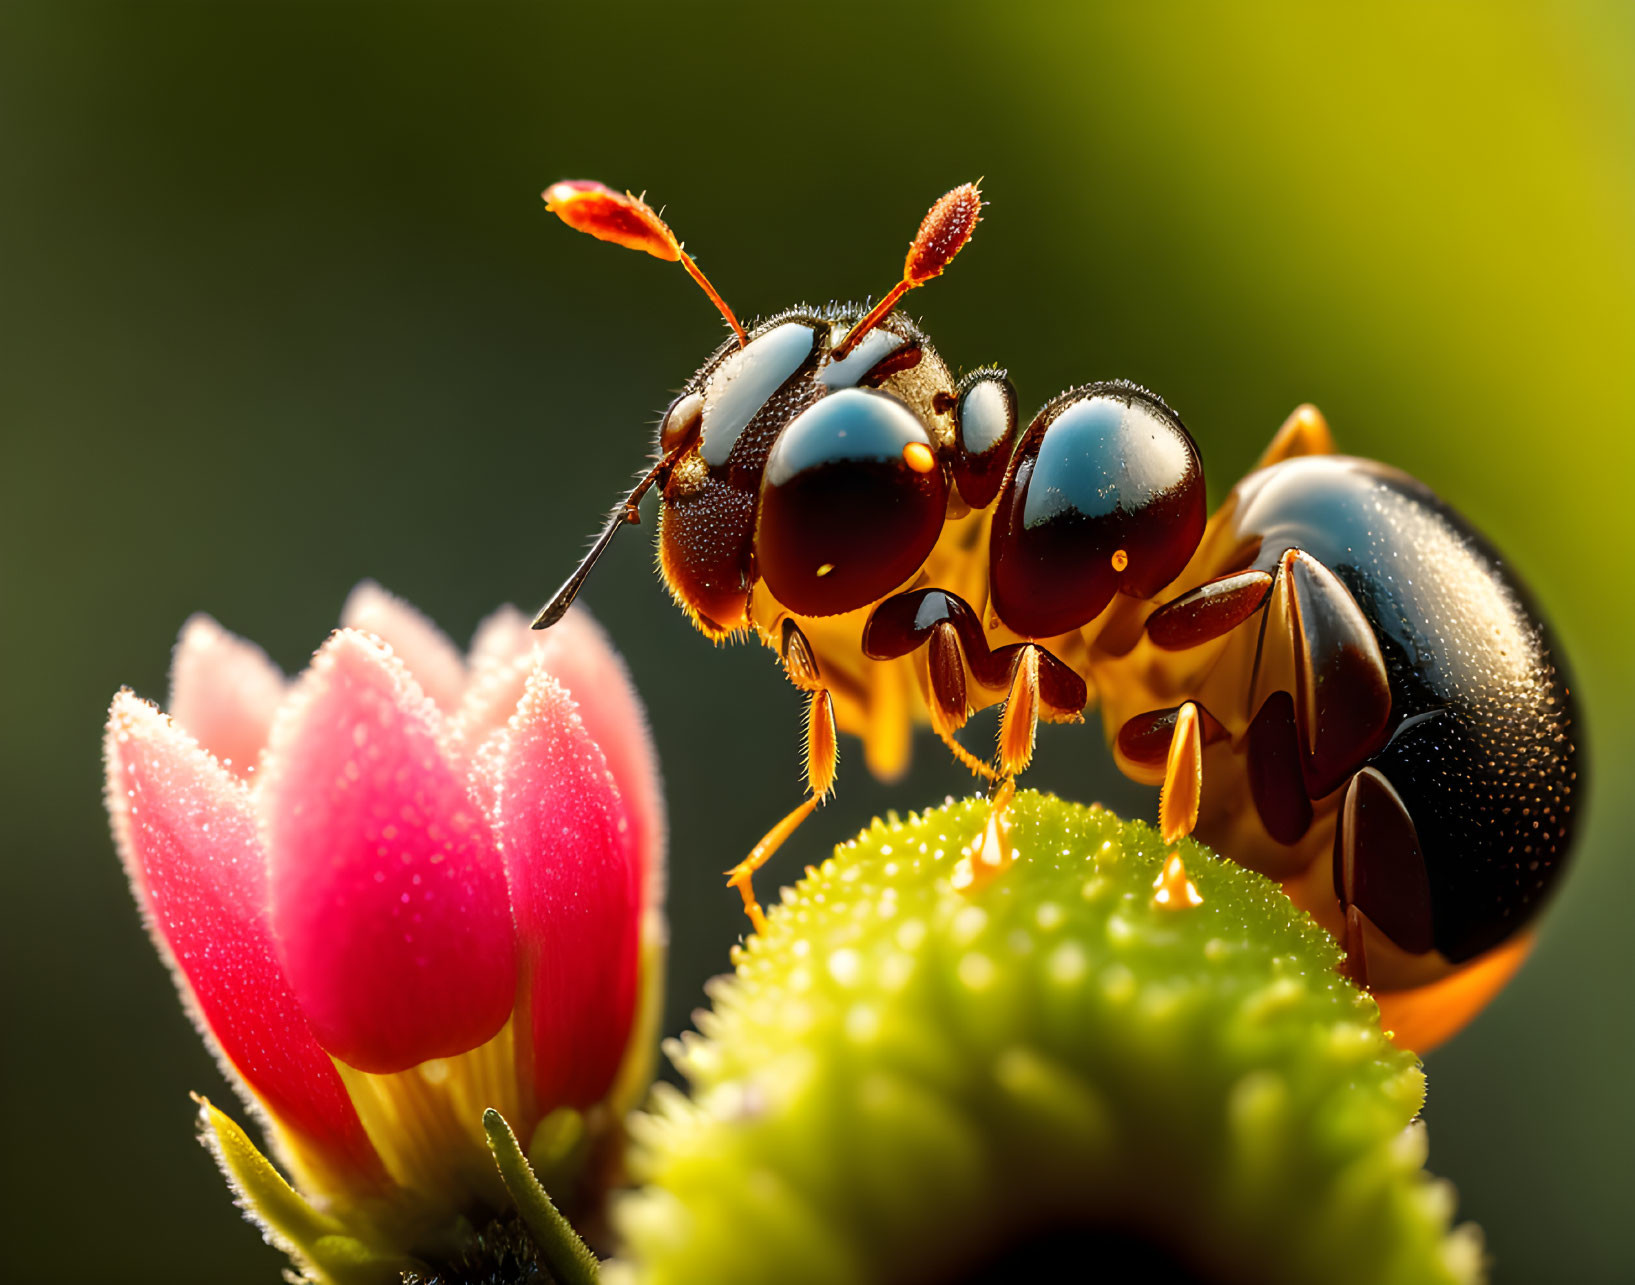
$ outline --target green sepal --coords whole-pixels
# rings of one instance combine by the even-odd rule
[[[557,1285],[595,1285],[598,1279],[599,1261],[554,1204],[536,1177],[511,1128],[499,1111],[489,1107],[484,1113],[483,1126],[501,1176],[529,1233]]]
[[[288,1255],[308,1280],[326,1285],[396,1285],[403,1272],[416,1265],[413,1259],[374,1247],[347,1232],[339,1222],[321,1213],[293,1189],[237,1123],[198,1094],[193,1096],[200,1108],[200,1138],[216,1160],[246,1215],[259,1225],[267,1242]]]

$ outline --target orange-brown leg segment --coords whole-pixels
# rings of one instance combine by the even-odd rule
[[[833,788],[838,760],[838,744],[831,696],[826,689],[818,688],[810,693],[805,740],[806,769],[810,796],[768,831],[745,859],[728,872],[728,885],[740,891],[746,912],[757,934],[765,930],[766,920],[752,889],[753,876],[814,811],[817,805]]]
[[[1273,584],[1272,574],[1251,569],[1214,578],[1155,610],[1145,623],[1147,636],[1159,649],[1177,651],[1202,645],[1235,629],[1262,607]]]
[[[1256,465],[1257,470],[1286,460],[1302,456],[1333,454],[1337,448],[1325,419],[1315,406],[1304,404],[1295,409],[1279,429]]]
[[[1039,654],[1037,646],[1027,645],[1020,648],[1012,675],[1010,689],[1001,719],[998,740],[998,753],[1001,775],[1006,778],[1014,777],[1029,766],[1034,751],[1040,707]]]
[[[1354,905],[1346,907],[1342,944],[1344,953],[1338,971],[1359,987],[1366,989],[1369,984],[1368,967],[1365,936],[1360,910]]]
[[[990,807],[982,838],[969,854],[957,864],[951,878],[952,887],[963,892],[972,892],[986,885],[988,881],[1008,867],[1012,858],[1012,847],[1009,836],[1009,809],[1015,793],[1015,778],[1007,776],[998,785],[990,799]]]
[[[951,732],[939,727],[935,730],[939,736],[958,762],[978,777],[994,782],[1000,779],[999,775],[991,765],[979,759],[959,742]]]
[[[1202,780],[1202,736],[1198,706],[1188,701],[1178,711],[1166,761],[1165,776],[1160,792],[1159,815],[1161,837],[1166,845],[1173,845],[1192,832],[1198,820]]]
[[[1016,655],[1009,692],[1000,723],[998,739],[999,770],[982,839],[969,856],[958,863],[951,879],[956,890],[973,891],[1007,868],[1013,858],[1009,834],[1009,809],[1015,793],[1015,777],[1031,763],[1041,705],[1040,648],[1030,644],[1021,646]]]
[[[977,758],[956,739],[956,733],[969,721],[969,707],[964,662],[957,631],[951,622],[944,620],[937,624],[928,639],[926,653],[930,699],[929,710],[932,727],[957,760],[975,775],[991,781],[998,781],[998,773],[988,764]]]
[[[808,785],[815,800],[822,801],[833,789],[838,762],[838,744],[832,699],[827,689],[820,689],[809,696],[805,739]]]

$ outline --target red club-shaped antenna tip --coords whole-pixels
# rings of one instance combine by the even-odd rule
[[[555,214],[571,227],[600,239],[649,254],[666,261],[678,261],[681,256],[680,246],[672,231],[645,201],[628,193],[621,193],[593,180],[564,180],[553,184],[542,193],[547,211]]]
[[[917,286],[941,274],[970,238],[978,222],[983,204],[978,185],[967,183],[953,189],[940,198],[927,213],[908,252],[904,267],[904,281]]]
[[[842,360],[853,350],[865,335],[882,321],[905,294],[941,274],[967,242],[979,221],[982,204],[978,183],[967,183],[953,189],[937,200],[923,219],[906,257],[901,280],[856,324],[832,351],[831,361]]]

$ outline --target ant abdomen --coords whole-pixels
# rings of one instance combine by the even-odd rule
[[[1213,611],[1219,634],[1253,639],[1253,646],[1222,646],[1216,670],[1192,682],[1189,693],[1230,731],[1230,747],[1209,757],[1212,804],[1203,807],[1199,836],[1230,845],[1233,858],[1289,880],[1317,916],[1353,938],[1376,986],[1424,978],[1429,958],[1459,966],[1506,942],[1530,918],[1562,870],[1580,794],[1575,705],[1550,632],[1507,564],[1467,522],[1418,481],[1384,465],[1338,455],[1285,459],[1241,481],[1213,520],[1204,547],[1237,567],[1192,566],[1187,577],[1220,587],[1211,606],[1188,586],[1148,619],[1148,641],[1170,652],[1183,634],[1199,649],[1212,646],[1202,623]],[[1136,684],[1124,680],[1153,655],[1141,650],[1096,670],[1121,757],[1141,770],[1130,750],[1168,711],[1135,712]],[[1240,796],[1258,825],[1242,824]]]

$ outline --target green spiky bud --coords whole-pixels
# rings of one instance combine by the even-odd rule
[[[616,1210],[626,1255],[607,1275],[651,1285],[691,1282],[927,1282],[1047,1278],[1042,1266],[1082,1260],[1088,1275],[1224,1281],[1461,1282],[1480,1278],[1482,1253],[1475,1229],[1450,1230],[1451,1189],[1425,1175],[1421,1068],[1382,1035],[1374,1003],[1336,973],[1337,945],[1269,881],[1186,841],[1163,899],[1167,850],[1150,827],[1026,792],[1012,807],[1013,866],[965,894],[952,871],[981,838],[988,805],[976,799],[871,827],[793,889],[710,992],[715,1004],[670,1053],[693,1087],[690,1099],[671,1089],[637,1125],[636,1175],[646,1183]]]

